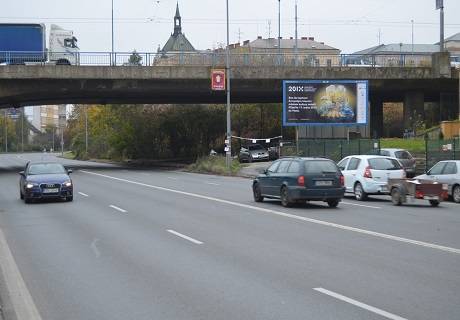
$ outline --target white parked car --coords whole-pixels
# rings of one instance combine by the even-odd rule
[[[450,160],[446,161],[441,161],[435,164],[426,174],[422,175],[416,177],[416,179],[424,179],[434,181],[448,185],[448,192],[455,202],[460,203],[460,160]]]
[[[338,166],[341,170],[344,177],[346,192],[354,194],[356,199],[360,201],[366,200],[368,195],[377,194],[388,194],[389,192],[387,184],[389,178],[405,178],[406,174],[402,165],[396,158],[372,155],[355,155],[346,157],[338,163]]]

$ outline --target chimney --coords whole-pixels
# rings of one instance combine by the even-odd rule
[[[313,41],[314,41],[314,37],[309,37],[308,40]]]
[[[244,47],[246,45],[249,45],[250,41],[251,40],[245,40],[243,43]]]
[[[258,36],[257,39],[260,40],[262,39],[262,36]]]

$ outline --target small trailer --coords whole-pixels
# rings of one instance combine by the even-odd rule
[[[406,202],[414,203],[416,199],[428,200],[432,207],[436,207],[443,201],[448,198],[448,185],[428,180],[416,179],[388,179],[388,188],[393,204],[399,206]]]

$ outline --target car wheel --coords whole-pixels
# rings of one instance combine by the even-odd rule
[[[281,189],[280,194],[281,203],[283,207],[291,207],[292,205],[292,203],[290,199],[289,198],[288,191],[287,187],[283,186]]]
[[[329,206],[329,207],[334,208],[336,208],[339,204],[340,200],[336,199],[332,199],[334,200],[328,200],[327,202]]]
[[[252,163],[253,161],[253,160],[252,156],[249,156],[248,159],[248,163]]]
[[[68,202],[72,202],[73,200],[73,196],[69,196],[67,197],[66,198],[67,203]]]
[[[360,182],[356,183],[354,189],[355,199],[359,201],[365,201],[367,198],[367,194],[364,190]]]
[[[20,191],[20,199],[23,200],[24,198],[24,196],[21,190]]]
[[[255,202],[263,202],[264,198],[261,193],[260,187],[258,183],[255,183],[253,187],[253,194]]]
[[[438,200],[429,200],[431,206],[434,207],[438,207],[440,203]]]
[[[391,199],[393,204],[397,206],[400,206],[402,203],[402,197],[401,190],[398,188],[393,188],[391,191]]]
[[[26,204],[30,204],[32,201],[33,200],[27,197],[24,197],[24,201]]]
[[[453,197],[453,199],[456,203],[460,203],[460,186],[458,185],[456,186],[455,186],[452,193]]]

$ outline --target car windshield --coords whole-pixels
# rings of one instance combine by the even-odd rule
[[[252,151],[255,150],[259,150],[264,149],[261,145],[257,144],[253,144],[255,145],[251,145],[247,148]]]
[[[306,161],[305,164],[305,171],[307,174],[318,173],[337,173],[338,171],[336,164],[331,161],[323,160],[314,160],[312,161]]]
[[[374,158],[368,160],[371,169],[378,170],[398,170],[402,169],[400,164],[397,160],[388,158]]]
[[[62,174],[66,173],[65,169],[61,164],[55,163],[44,163],[42,164],[33,164],[29,166],[28,173],[29,175],[50,174]]]

